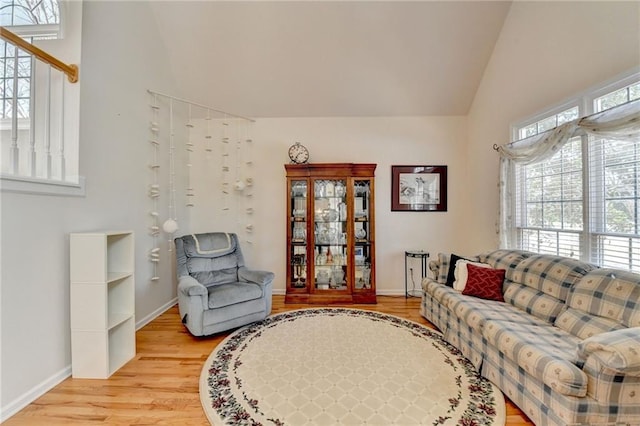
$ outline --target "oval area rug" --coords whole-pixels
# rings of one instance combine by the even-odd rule
[[[440,333],[414,322],[390,315],[364,310],[340,308],[312,308],[281,313],[235,331],[216,347],[205,363],[200,378],[200,398],[208,420],[215,425],[421,425],[500,426],[505,424],[505,403],[501,392],[492,383],[478,375],[471,364],[457,349],[446,342]]]

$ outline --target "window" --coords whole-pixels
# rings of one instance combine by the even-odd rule
[[[15,47],[13,43],[0,40],[0,122],[2,191],[10,191],[65,195],[84,195],[84,180],[79,174],[79,148],[78,135],[79,113],[79,85],[70,83],[63,73],[19,48]],[[0,0],[0,24],[13,33],[67,63],[74,57],[79,59],[80,49],[80,2],[56,0]],[[72,37],[62,38],[63,24],[72,26]],[[62,18],[68,14],[76,17],[73,22],[65,23]]]
[[[58,38],[60,26],[60,14],[57,0],[0,0],[0,24],[30,42],[39,38]],[[10,119],[13,115],[14,71],[17,71],[17,114],[19,119],[26,119],[30,117],[31,101],[30,103],[32,65],[31,56],[19,49],[17,67],[15,61],[15,46],[0,39],[0,119]]]
[[[570,139],[551,157],[535,164],[515,164],[514,240],[519,248],[536,252],[555,254],[579,259],[606,267],[621,268],[640,272],[640,142],[628,140],[612,140],[589,136],[577,136]],[[514,128],[515,140],[531,137],[583,116],[603,111],[640,98],[640,75],[636,74],[616,85],[605,90],[594,91],[573,103],[519,125]]]
[[[0,119],[9,119],[13,117],[14,70],[17,70],[17,95],[16,97],[17,115],[19,119],[27,119],[30,115],[31,56],[26,54],[18,49],[18,63],[16,68],[15,61],[15,54],[16,50],[14,46],[1,40],[0,41],[0,66],[2,69],[0,71]]]
[[[60,14],[58,0],[0,0],[0,25],[7,27],[42,25],[58,26],[60,22]]]

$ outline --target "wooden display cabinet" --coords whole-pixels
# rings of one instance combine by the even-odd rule
[[[285,303],[310,303],[317,304],[340,303],[376,303],[375,268],[375,241],[374,182],[375,164],[334,163],[285,165],[287,181],[287,267]]]

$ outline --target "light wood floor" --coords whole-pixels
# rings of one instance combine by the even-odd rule
[[[229,333],[207,338],[195,338],[188,333],[181,323],[176,305],[136,333],[137,356],[107,380],[67,379],[5,422],[5,426],[24,425],[81,425],[104,424],[127,425],[209,425],[201,407],[198,390],[198,381],[202,366],[212,351]],[[377,305],[349,305],[356,308],[373,310],[399,316],[425,325],[432,326],[419,313],[419,298],[379,297]],[[534,426],[520,410],[507,400],[507,426]],[[309,307],[309,305],[284,305],[284,296],[274,296],[273,313]]]

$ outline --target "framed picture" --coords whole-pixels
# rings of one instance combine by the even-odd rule
[[[363,257],[364,255],[364,248],[361,246],[358,246],[354,247],[354,255],[357,257]]]
[[[391,211],[447,211],[447,166],[416,165],[414,166],[392,166],[392,176]]]

